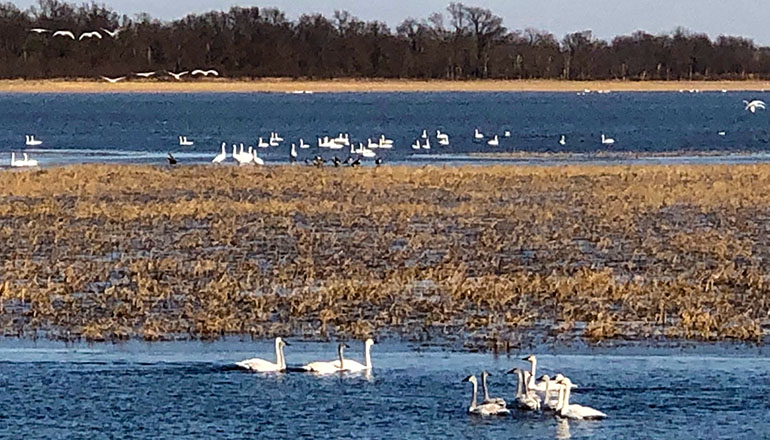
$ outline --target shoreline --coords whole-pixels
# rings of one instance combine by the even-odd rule
[[[431,80],[349,79],[325,80],[296,80],[279,78],[253,79],[226,79],[183,81],[176,82],[149,80],[134,80],[112,84],[92,79],[0,80],[0,93],[260,93],[332,93],[401,92],[581,92],[585,90],[623,92],[734,91],[763,91],[770,88],[770,81],[753,80],[739,81],[573,81],[547,80],[484,80],[462,81]]]

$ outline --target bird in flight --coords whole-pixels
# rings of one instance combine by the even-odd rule
[[[92,32],[85,32],[80,35],[79,40],[82,40],[86,38],[96,38],[101,39],[103,38],[101,34],[99,32],[95,31],[90,31]]]
[[[28,31],[39,34],[50,32],[51,32],[50,30],[41,28],[33,28]]]
[[[207,76],[211,75],[215,76],[219,76],[219,72],[213,69],[209,70],[205,70],[197,69],[191,72],[191,75],[200,75]]]
[[[121,31],[121,29],[116,29],[115,31],[111,31],[107,29],[103,28],[102,27],[102,31],[103,31],[108,35],[113,38],[116,38]]]
[[[154,72],[144,72],[136,73],[137,76],[144,78],[148,78],[155,75],[157,73],[153,71]]]
[[[59,30],[53,33],[53,37],[58,37],[56,36],[64,37],[68,37],[74,40],[76,39],[75,35],[70,31],[63,30]]]
[[[116,78],[112,78],[104,76],[101,76],[102,79],[112,84],[122,81],[127,78],[124,76]]]
[[[187,71],[185,71],[178,73],[176,73],[168,71],[167,73],[171,76],[175,78],[176,80],[180,80],[182,79],[180,78],[190,72]]]
[[[747,110],[751,112],[751,113],[755,113],[757,110],[762,109],[762,110],[766,109],[766,104],[764,101],[760,100],[753,100],[749,102],[749,101],[744,100],[743,102],[745,105],[745,110]]]

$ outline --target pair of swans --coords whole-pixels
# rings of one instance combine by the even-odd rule
[[[501,398],[490,398],[488,393],[487,382],[487,378],[490,374],[486,371],[482,371],[482,387],[484,398],[481,404],[477,403],[478,397],[478,382],[475,375],[470,375],[463,379],[463,382],[470,382],[472,385],[472,396],[470,405],[468,409],[469,414],[485,416],[489,416],[506,415],[510,413],[506,406],[505,400]]]
[[[27,153],[23,153],[23,159],[17,160],[14,152],[11,152],[11,158],[10,167],[34,167],[38,166],[38,161],[34,159],[29,159]]]
[[[330,374],[346,372],[360,372],[371,371],[372,367],[371,354],[371,347],[375,344],[372,338],[365,340],[364,355],[364,364],[349,359],[345,359],[343,353],[345,348],[351,348],[346,344],[342,343],[338,345],[338,359],[333,361],[319,361],[308,363],[302,367],[303,370],[317,374]]]
[[[344,348],[349,348],[348,344],[341,343],[338,347],[338,359],[333,361],[323,362],[325,361],[312,362],[303,366],[302,370],[318,374],[328,374],[346,372],[356,372],[371,371],[372,367],[371,354],[371,348],[374,344],[373,339],[367,339],[365,345],[364,364],[348,359],[344,359],[343,352]],[[287,368],[283,348],[291,345],[280,337],[275,338],[275,351],[276,361],[272,362],[259,358],[254,358],[241,361],[236,363],[238,367],[257,372],[284,372]]]

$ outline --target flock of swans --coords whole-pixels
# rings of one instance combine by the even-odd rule
[[[517,378],[517,386],[513,409],[521,411],[549,411],[562,418],[579,420],[600,419],[606,418],[607,414],[593,408],[570,402],[571,389],[578,387],[567,377],[559,373],[552,379],[546,374],[536,380],[537,358],[533,354],[523,359],[531,364],[528,372],[518,368],[511,369],[507,374],[515,374]],[[275,362],[260,358],[253,358],[240,361],[235,364],[238,368],[261,373],[303,372],[319,375],[358,373],[370,374],[373,368],[371,350],[375,343],[371,338],[364,342],[364,363],[344,358],[344,350],[351,347],[344,343],[338,344],[336,359],[310,362],[299,367],[288,367],[284,353],[284,347],[291,345],[279,336],[275,340]],[[475,375],[468,376],[462,381],[471,383],[472,389],[471,402],[467,410],[469,414],[481,416],[498,416],[510,414],[511,410],[503,397],[490,397],[487,381],[490,374],[484,370],[481,374],[482,402],[478,403],[478,381]]]

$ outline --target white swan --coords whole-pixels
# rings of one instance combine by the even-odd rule
[[[186,136],[179,136],[179,145],[182,146],[190,146],[194,145],[194,142],[189,140],[188,139]]]
[[[566,144],[566,137],[565,135],[561,135],[559,142],[560,145],[565,146]]]
[[[211,75],[214,76],[219,76],[219,75],[218,71],[212,69],[208,70],[196,69],[191,72],[191,75],[200,75],[207,76]]]
[[[281,372],[286,370],[286,364],[283,350],[284,346],[291,346],[288,342],[284,341],[280,336],[275,339],[275,347],[276,361],[275,363],[259,358],[254,358],[241,361],[236,363],[237,366],[246,369],[259,372]]]
[[[73,39],[71,40],[76,40],[76,38],[74,34],[70,31],[62,30],[57,30],[57,31],[53,33],[53,37],[67,37]]]
[[[127,78],[125,76],[114,78],[103,76],[101,76],[101,78],[109,83],[113,84],[124,80]]]
[[[188,71],[183,71],[178,73],[170,72],[172,71],[167,71],[168,74],[178,81],[181,80],[181,77],[189,73]]]
[[[424,139],[428,139],[428,137],[427,130],[423,129],[421,136]]]
[[[291,146],[290,157],[290,161],[293,162],[297,160],[298,154],[294,143],[292,143]]]
[[[762,109],[762,110],[766,109],[766,104],[764,101],[760,100],[754,100],[750,101],[744,100],[743,102],[745,106],[745,110],[749,111],[754,114],[757,110]]]
[[[414,144],[411,145],[411,148],[415,150],[417,150],[421,149],[420,140],[418,139],[416,139]]]
[[[338,360],[332,361],[320,361],[312,362],[301,367],[306,371],[318,374],[331,374],[345,371],[346,363],[343,356],[343,350],[350,347],[347,344],[341,343],[338,346]]]
[[[519,368],[515,368],[507,372],[507,374],[517,374],[517,389],[515,397],[517,405],[520,409],[535,411],[541,409],[541,403],[539,398],[533,393],[527,387],[523,372]]]
[[[562,387],[559,391],[559,401],[556,410],[558,415],[565,418],[580,420],[589,419],[602,419],[607,417],[607,414],[593,408],[576,404],[569,404],[570,390],[572,386],[571,380],[565,377],[558,382]]]
[[[604,133],[602,133],[601,136],[601,143],[605,145],[613,145],[615,142],[616,141],[612,138],[606,137]]]
[[[34,135],[25,135],[25,144],[28,146],[37,146],[42,144],[42,141],[40,140],[35,139]]]
[[[439,130],[437,130],[437,134],[436,137],[440,146],[448,146],[449,144],[449,138],[448,134],[444,133],[443,133]]]
[[[248,148],[252,151],[252,155],[251,153],[253,163],[260,166],[265,164],[264,160],[257,155],[257,150],[250,147]]]
[[[394,142],[390,139],[387,139],[383,133],[380,137],[378,142],[379,148],[384,149],[388,149],[392,148]]]
[[[33,159],[29,159],[27,153],[23,153],[23,160],[16,160],[14,151],[11,154],[11,167],[34,167],[38,166],[38,161]]]
[[[123,29],[117,29],[113,31],[107,30],[109,29],[102,28],[101,30],[105,32],[108,35],[113,38],[116,38],[118,35],[122,30]]]
[[[344,361],[344,369],[349,372],[353,372],[368,371],[372,369],[371,352],[371,348],[375,343],[373,339],[370,338],[365,341],[364,352],[364,364],[348,359]],[[338,365],[341,370],[342,367],[340,363],[339,365],[339,361],[335,361]]]
[[[51,32],[50,30],[42,28],[32,28],[28,31],[39,34],[50,32]]]
[[[422,149],[429,150],[430,150],[431,146],[430,143],[430,139],[426,139],[424,144],[422,145]]]
[[[260,148],[267,148],[270,146],[269,143],[264,141],[262,137],[259,137],[258,140],[257,146]]]
[[[80,35],[78,39],[79,41],[84,39],[87,38],[96,38],[101,39],[103,38],[101,34],[97,31],[93,31],[89,32],[85,32]]]
[[[479,415],[484,416],[505,415],[509,414],[510,412],[506,407],[497,403],[483,403],[479,405],[477,402],[478,384],[476,377],[473,374],[463,379],[463,382],[470,382],[472,385],[472,399],[468,411],[469,414]]]
[[[342,134],[344,133],[340,133],[338,137],[332,140],[334,143],[339,144],[346,146],[350,145],[349,135],[348,133]]]
[[[299,148],[302,149],[306,149],[310,148],[310,144],[305,143],[302,137],[301,139],[300,137],[299,142]]]
[[[474,132],[474,139],[480,141],[484,139],[484,135],[480,132],[478,128],[476,128]]]
[[[226,152],[226,144],[224,141],[221,146],[221,153],[217,154],[212,161],[212,163],[219,163],[223,162],[226,158],[227,157]]]
[[[135,73],[135,75],[144,78],[148,78],[153,76],[157,73],[154,71],[150,71],[152,72],[143,72]]]
[[[509,138],[511,137],[511,132],[509,130],[505,130],[507,131],[504,131],[504,137]]]
[[[483,400],[482,403],[495,403],[501,405],[505,407],[507,402],[501,397],[491,398],[489,395],[487,383],[487,378],[491,375],[488,371],[484,370],[481,375],[482,383]]]
[[[493,147],[499,146],[499,139],[498,135],[495,135],[494,138],[493,138],[486,143],[490,146],[495,146]]]

